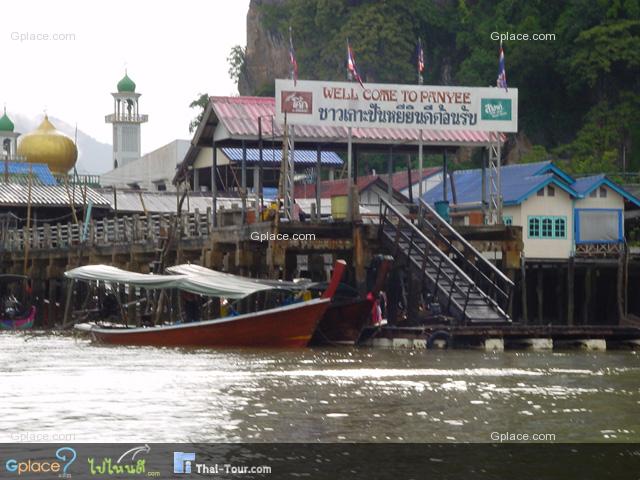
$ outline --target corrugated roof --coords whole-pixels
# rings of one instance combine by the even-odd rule
[[[9,175],[10,183],[18,183],[26,185],[28,184],[28,177],[31,170],[32,176],[32,184],[44,185],[49,186],[57,185],[57,183],[51,172],[46,164],[22,162],[0,162],[0,179],[4,177],[6,171]]]
[[[72,201],[75,206],[84,206],[84,188],[69,186],[68,189],[62,185],[49,186],[37,185],[32,185],[31,194],[31,203],[33,207],[68,207]],[[0,206],[28,206],[28,195],[29,186],[20,184],[8,184],[0,183]],[[92,202],[94,207],[109,207],[109,202],[98,192],[91,188],[86,188],[86,200]]]
[[[582,195],[587,194],[594,188],[600,184],[605,178],[605,174],[592,175],[594,176],[583,177],[576,180],[572,187],[575,191]]]
[[[312,165],[316,165],[317,161],[317,152],[310,150],[301,150],[295,149],[294,154],[294,160],[295,164]],[[329,151],[321,151],[321,164],[327,166],[343,166],[343,161],[337,153]],[[282,149],[263,148],[263,161],[266,163],[276,163],[280,164],[282,160]],[[231,161],[238,162],[242,162],[243,148],[236,148],[226,147],[221,150]],[[256,163],[260,161],[259,153],[259,149],[255,148],[247,148],[246,153],[247,163]]]
[[[401,191],[409,187],[409,178],[406,170],[402,171],[396,172],[392,175],[392,187],[396,190]],[[423,169],[423,180],[428,178],[438,173],[442,170],[441,167],[428,167]],[[420,174],[419,169],[413,169],[411,172],[411,180],[413,186],[420,181]],[[387,175],[382,175],[386,182]]]
[[[272,136],[282,137],[283,131],[282,127],[274,122],[273,129],[270,119],[275,113],[275,99],[270,97],[256,97],[246,96],[234,97],[212,96],[210,99],[214,112],[229,134],[229,138],[238,138],[247,137],[258,138],[258,118],[263,116],[262,129],[262,134],[264,138]],[[420,137],[420,129],[364,128],[352,128],[352,138],[355,143],[379,143],[418,144]],[[490,133],[471,131],[441,131],[423,130],[422,137],[423,144],[446,145],[483,145],[491,143]],[[332,127],[301,125],[295,125],[295,136],[298,141],[306,139],[313,141],[336,141],[345,142],[348,135],[347,127]],[[507,137],[500,135],[503,141]]]
[[[334,196],[348,195],[348,187],[347,178],[330,181],[325,181],[321,182],[321,198],[330,198]],[[358,192],[361,193],[377,181],[384,190],[388,189],[387,177],[383,175],[367,175],[358,177],[357,186]],[[315,183],[311,184],[296,184],[294,191],[294,198],[315,198]],[[399,195],[399,192],[395,193]]]
[[[518,204],[530,195],[549,183],[554,183],[573,196],[578,195],[571,187],[558,179],[557,174],[550,167],[552,162],[547,161],[527,164],[519,164],[509,165],[501,167],[502,193],[504,205],[513,204]],[[480,168],[471,170],[462,170],[453,172],[453,176],[456,193],[456,205],[471,204],[480,204],[482,194],[482,172]],[[432,204],[436,201],[443,200],[443,185],[441,181],[437,186],[427,192],[423,197],[426,202]],[[448,200],[453,203],[452,191],[449,178],[447,185]],[[488,173],[486,181],[488,193]]]

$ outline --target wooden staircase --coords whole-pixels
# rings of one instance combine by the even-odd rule
[[[453,317],[461,324],[504,324],[512,321],[506,313],[513,288],[513,283],[493,265],[489,262],[426,204],[420,203],[417,226],[386,199],[381,199],[381,223],[380,230],[381,240],[389,246],[397,258],[404,258],[411,269],[418,273],[424,285],[438,302],[445,313]]]

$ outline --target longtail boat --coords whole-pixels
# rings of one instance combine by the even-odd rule
[[[83,323],[74,326],[77,330],[88,333],[92,340],[103,343],[125,345],[216,347],[275,347],[282,348],[303,347],[307,345],[320,319],[325,313],[338,286],[346,264],[340,259],[335,265],[331,281],[321,298],[298,302],[234,316],[230,315],[216,319],[152,326],[102,325],[98,323]],[[191,294],[229,299],[244,299],[261,292],[274,291],[274,286],[266,285],[247,278],[219,272],[215,279],[194,273],[163,275],[138,274],[103,265],[79,267],[66,272],[65,276],[70,279],[127,285],[148,290],[176,289]]]
[[[23,275],[3,274],[0,277],[0,330],[24,330],[32,328],[36,317],[36,307],[31,304],[31,290],[29,277]]]
[[[381,256],[375,275],[375,282],[366,296],[362,297],[355,289],[339,288],[333,298],[331,304],[320,321],[310,342],[311,346],[330,345],[354,345],[360,337],[362,331],[370,322],[373,310],[376,305],[376,298],[379,292],[383,287],[393,260],[391,256]],[[323,288],[322,283],[318,287]]]

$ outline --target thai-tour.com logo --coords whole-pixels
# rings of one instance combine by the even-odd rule
[[[511,121],[512,117],[511,113],[512,111],[511,99],[489,99],[483,98],[481,101],[481,120],[490,120]]]
[[[173,470],[175,474],[182,474],[187,473],[187,474],[191,473],[192,469],[192,465],[195,461],[195,453],[178,452],[174,452],[174,465]]]
[[[174,474],[184,474],[215,475],[230,474],[234,475],[259,474],[271,474],[272,471],[270,466],[266,465],[251,466],[245,465],[237,465],[229,463],[196,463],[196,454],[192,452],[183,452],[177,451],[173,453],[173,470]]]
[[[101,457],[103,458],[88,457],[89,473],[93,476],[100,476],[98,477],[119,475],[136,476],[157,477],[161,476],[159,471],[149,471],[147,468],[147,460],[143,458],[145,454],[149,454],[151,447],[146,443],[145,445],[135,447],[126,451],[116,459],[112,457]]]
[[[281,104],[282,112],[300,114],[311,114],[313,106],[313,92],[308,92],[282,91],[281,94]]]
[[[7,472],[20,476],[25,475],[45,475],[49,477],[53,476],[61,478],[71,478],[69,471],[70,466],[74,463],[77,457],[76,450],[70,447],[62,447],[56,450],[54,458],[36,459],[29,458],[27,459],[17,459],[13,458],[9,459],[5,462],[5,468]]]

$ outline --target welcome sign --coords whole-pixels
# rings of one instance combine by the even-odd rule
[[[412,129],[460,131],[517,132],[518,90],[511,88],[507,90],[497,88],[383,84],[364,84],[364,89],[359,83],[312,81],[298,80],[294,86],[293,80],[276,79],[276,121],[282,124],[286,112],[288,124],[301,125]]]

